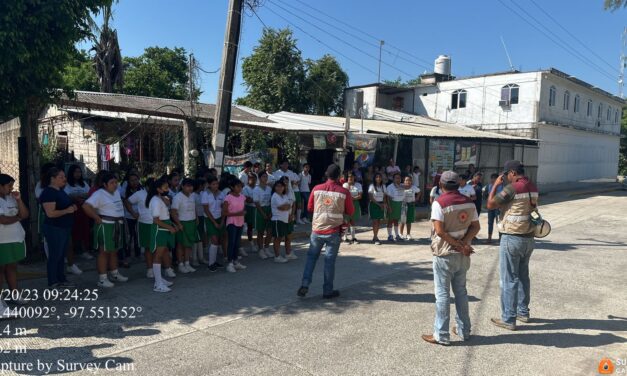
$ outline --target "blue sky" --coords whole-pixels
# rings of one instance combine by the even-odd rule
[[[515,68],[527,71],[553,66],[616,95],[622,29],[627,25],[627,9],[611,13],[603,10],[603,0],[482,0],[478,1],[456,0],[341,0],[263,0],[257,13],[266,26],[278,28],[289,26],[293,29],[304,58],[316,59],[327,53],[334,55],[348,74],[351,86],[376,82],[378,47],[375,37],[385,41],[381,79],[412,78],[432,68],[432,62],[440,54],[451,55],[453,74],[459,77],[508,70],[509,66],[500,38],[504,38]],[[114,25],[117,29],[123,56],[137,56],[148,46],[183,47],[192,52],[205,70],[212,71],[220,67],[228,0],[121,0],[114,8]],[[239,58],[250,55],[263,29],[261,21],[249,12],[244,16]],[[217,94],[218,74],[203,74],[201,76],[202,102],[214,103]],[[245,95],[239,68],[233,98]],[[505,6],[515,10],[553,38],[556,44]],[[312,18],[311,15],[351,32],[366,42]],[[305,3],[337,19],[333,19],[309,7]],[[298,30],[277,13],[305,31]],[[561,47],[574,51],[576,58]],[[580,40],[573,39],[564,29]]]

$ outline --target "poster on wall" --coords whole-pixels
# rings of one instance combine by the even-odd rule
[[[454,165],[455,147],[455,143],[453,140],[431,139],[429,142],[429,172],[433,177],[440,166],[444,171],[453,169]]]
[[[326,136],[322,135],[313,135],[313,149],[316,150],[323,150],[327,148]]]
[[[370,151],[375,152],[377,143],[377,138],[370,135],[364,134],[359,134],[349,133],[347,140],[347,145],[355,150]]]
[[[468,167],[469,164],[477,165],[477,155],[478,147],[476,143],[467,141],[457,141],[455,148],[455,167]]]
[[[355,150],[354,155],[355,153],[355,162],[357,162],[358,163],[360,168],[366,168],[372,165],[374,161],[375,156],[375,152],[374,150],[370,151],[366,150]]]

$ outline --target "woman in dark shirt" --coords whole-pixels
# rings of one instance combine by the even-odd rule
[[[66,184],[66,177],[64,172],[56,168],[51,168],[48,172],[44,182],[45,187],[39,199],[40,203],[44,209],[45,215],[43,226],[43,233],[49,248],[48,253],[48,261],[47,265],[48,283],[49,287],[71,287],[72,285],[67,280],[64,271],[64,256],[68,246],[74,219],[73,213],[77,210],[77,206],[72,203],[72,199],[66,194],[63,188]]]

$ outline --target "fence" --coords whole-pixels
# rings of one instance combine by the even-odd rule
[[[8,161],[0,160],[0,173],[6,174],[9,175],[15,179],[14,188],[15,190],[19,190],[19,162]]]

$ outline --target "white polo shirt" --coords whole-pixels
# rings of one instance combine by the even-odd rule
[[[164,202],[162,198],[158,196],[154,196],[150,201],[149,205],[149,209],[152,216],[154,218],[158,217],[161,221],[170,220],[170,214],[167,206]]]
[[[220,218],[222,214],[222,206],[223,200],[222,195],[219,191],[215,194],[212,192],[207,190],[202,192],[201,199],[201,203],[203,206],[208,206],[208,209],[214,219]]]
[[[242,191],[242,194],[247,198],[253,199],[253,202],[246,202],[246,204],[245,205],[249,207],[255,207],[254,200],[254,190],[257,188],[253,187],[248,186],[250,185],[245,185]]]
[[[172,202],[171,209],[177,210],[178,217],[179,221],[196,221],[196,208],[195,193],[193,192],[188,196],[182,192],[178,192],[174,197]]]
[[[473,187],[470,185],[467,184],[463,187],[459,187],[458,191],[463,195],[469,198],[475,195],[475,191]]]
[[[261,186],[257,186],[253,191],[253,198],[254,202],[259,204],[262,207],[269,207],[271,204],[272,189],[268,186],[266,184],[266,188],[262,188]]]
[[[13,243],[22,243],[25,239],[25,232],[20,222],[19,221],[9,225],[4,225],[0,224],[0,244]],[[5,196],[5,198],[0,198],[0,216],[13,217],[17,215],[19,211],[18,204],[14,197],[10,194]]]
[[[145,224],[153,224],[153,217],[149,209],[145,204],[147,196],[147,191],[143,189],[132,194],[128,199],[129,202],[134,208],[137,207],[137,211],[139,215],[138,222]]]
[[[392,201],[397,202],[403,202],[405,197],[404,190],[405,190],[402,186],[396,187],[394,184],[390,184],[387,188],[386,193],[390,198]]]
[[[355,199],[361,192],[362,194],[362,187],[360,183],[355,183],[355,184],[351,186],[347,183],[343,183],[343,188],[348,189],[350,193],[352,198]]]
[[[271,220],[284,222],[285,223],[289,223],[289,217],[291,210],[279,210],[278,208],[286,204],[291,204],[293,201],[289,194],[280,195],[274,192],[271,199],[271,204],[272,216]]]
[[[282,176],[287,176],[289,180],[291,188],[294,192],[300,192],[300,179],[299,175],[290,170],[285,171],[279,170],[274,173],[275,180],[279,180]]]
[[[124,209],[119,191],[117,190],[112,194],[101,188],[93,193],[85,202],[94,208],[99,215],[117,218],[120,218],[124,217]],[[103,220],[104,223],[114,223],[111,221]]]
[[[88,184],[83,184],[85,185],[81,186],[77,184],[75,186],[71,186],[67,183],[64,188],[65,193],[69,196],[76,195],[81,195],[86,194],[89,192],[90,188]]]
[[[383,185],[379,188],[375,189],[375,188],[374,184],[370,184],[368,191],[368,193],[373,195],[374,200],[379,203],[384,201],[385,196],[387,192],[387,189],[385,185]]]
[[[407,203],[415,203],[416,199],[416,195],[420,192],[420,189],[412,185],[409,188],[405,187],[404,192],[404,201]]]
[[[311,178],[312,180],[311,174],[306,174],[303,172],[301,172],[300,177],[300,191],[303,192],[310,192]]]

